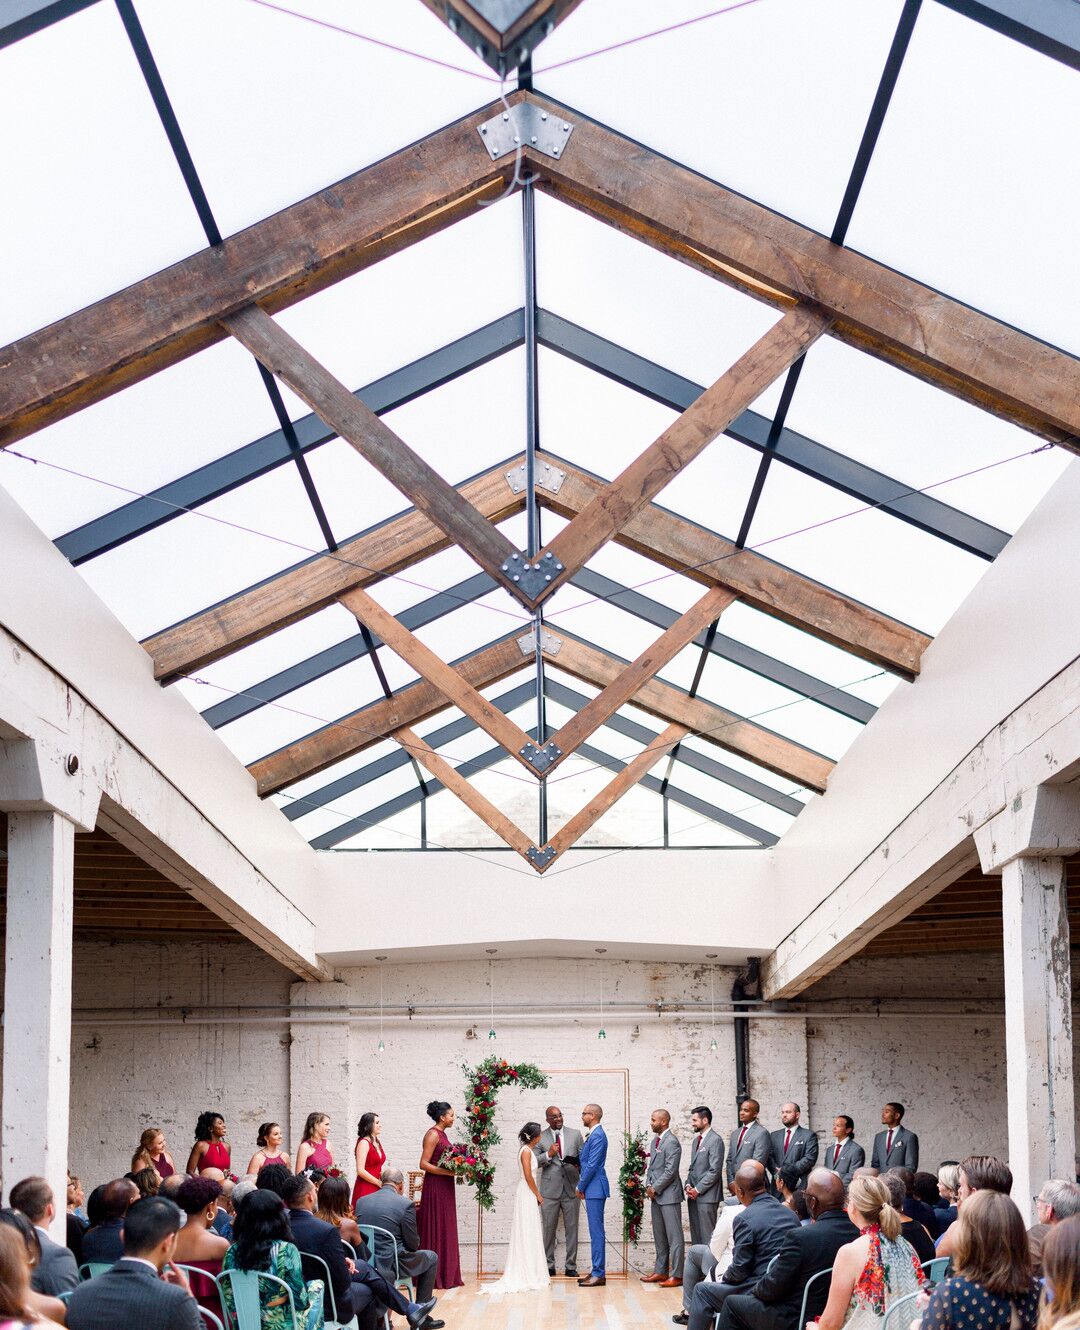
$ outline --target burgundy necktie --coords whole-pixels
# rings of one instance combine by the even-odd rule
[[[840,1153],[842,1147],[839,1142],[834,1149],[834,1168],[838,1161]]]
[[[699,1151],[703,1142],[703,1135],[699,1134],[697,1145]]]
[[[744,1125],[741,1131],[736,1149],[736,1152],[741,1149],[748,1127]]]
[[[558,1149],[558,1153],[560,1158],[563,1156],[563,1152],[561,1138],[561,1132],[556,1134],[556,1141]]]
[[[893,1130],[890,1129],[887,1136],[886,1149],[886,1160],[892,1149],[893,1134]]]
[[[654,1140],[652,1153],[655,1156],[659,1149],[660,1143],[660,1138],[658,1135]]]
[[[785,1156],[788,1151],[791,1135],[791,1131],[792,1130],[788,1129],[785,1139],[784,1148],[784,1152]]]

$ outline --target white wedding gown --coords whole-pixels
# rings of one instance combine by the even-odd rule
[[[480,1285],[480,1293],[494,1295],[540,1290],[550,1286],[543,1240],[540,1208],[535,1195],[520,1171],[520,1160],[527,1156],[534,1184],[537,1172],[536,1158],[531,1148],[525,1147],[519,1153],[519,1174],[514,1196],[510,1235],[505,1271],[497,1282]]]

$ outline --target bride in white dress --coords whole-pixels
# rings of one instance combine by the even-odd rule
[[[504,1274],[497,1282],[481,1285],[480,1292],[484,1294],[498,1294],[540,1290],[549,1287],[549,1278],[543,1240],[540,1211],[541,1198],[536,1181],[537,1167],[534,1149],[541,1135],[541,1124],[529,1121],[518,1135],[521,1146],[518,1157],[520,1172],[514,1196],[509,1244]]]

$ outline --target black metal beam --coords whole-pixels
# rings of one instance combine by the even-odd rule
[[[860,723],[869,722],[877,708],[869,703],[726,635],[715,633],[709,647],[711,653],[817,702]],[[655,626],[666,629],[676,622],[680,616],[676,611],[587,568],[571,579],[575,587],[622,609]],[[709,630],[705,630],[694,639],[694,644],[704,646]]]
[[[1076,70],[1080,70],[1080,4],[1075,0],[938,0],[941,4],[967,17]]]
[[[231,696],[203,711],[202,716],[212,728],[218,729],[247,715],[291,692],[370,654],[369,647],[362,634],[357,634],[283,670],[239,693]],[[497,585],[489,575],[482,572],[401,612],[396,616],[403,626],[414,631],[443,617],[461,605],[474,602],[491,592]],[[381,639],[372,635],[372,643],[381,646]]]
[[[88,7],[98,0],[5,0],[0,7],[0,49],[35,33]]]
[[[285,432],[281,428],[241,448],[57,538],[56,547],[77,566],[181,515],[187,509],[197,508],[290,461],[295,456]],[[524,314],[519,309],[357,390],[355,395],[377,414],[385,414],[523,344],[524,340]],[[337,437],[315,414],[309,414],[294,422],[295,435],[302,454]]]
[[[775,459],[813,478],[838,489],[905,522],[987,560],[995,558],[1010,538],[1008,534],[928,495],[912,492],[910,487],[785,426],[776,440]],[[541,344],[672,409],[684,412],[704,390],[702,386],[546,310],[538,311],[538,336]],[[726,434],[761,452],[766,448],[772,421],[757,412],[746,411],[733,422]]]

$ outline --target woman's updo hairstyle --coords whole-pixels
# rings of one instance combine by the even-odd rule
[[[426,1112],[430,1119],[437,1124],[451,1106],[448,1101],[432,1101],[427,1105]]]
[[[218,1111],[208,1110],[201,1113],[198,1118],[195,1129],[195,1141],[212,1141],[214,1123],[219,1120],[223,1120],[222,1116]]]
[[[900,1235],[902,1222],[900,1212],[892,1205],[889,1187],[879,1177],[854,1176],[848,1187],[848,1205],[865,1218],[868,1223],[878,1225],[884,1237],[893,1241]]]
[[[542,1129],[539,1123],[531,1121],[525,1123],[518,1135],[519,1141],[524,1145],[540,1136]]]
[[[273,1122],[265,1122],[259,1126],[256,1143],[260,1149],[264,1149],[268,1147],[268,1138],[271,1131],[280,1124]]]

